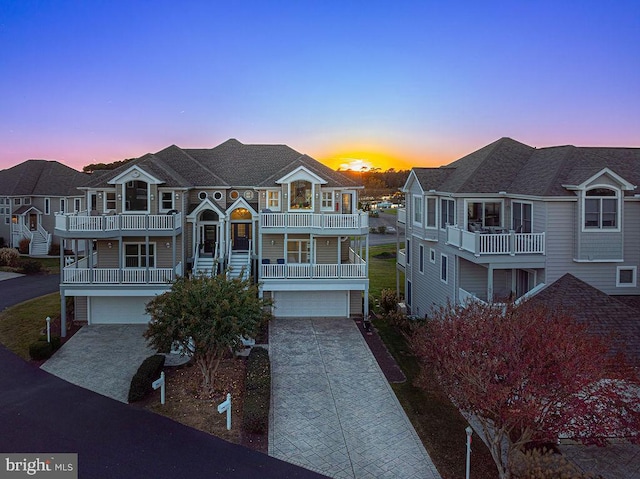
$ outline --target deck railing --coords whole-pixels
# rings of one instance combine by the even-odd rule
[[[323,214],[290,212],[286,213],[268,212],[263,212],[260,214],[261,222],[261,227],[265,229],[276,228],[312,228],[329,230],[338,229],[355,229],[368,228],[368,215],[362,212],[351,214],[335,214],[331,213]]]
[[[105,285],[112,284],[165,284],[173,281],[177,275],[182,274],[182,265],[180,262],[175,268],[80,268],[73,266],[68,266],[63,269],[63,283],[68,284],[101,284]]]
[[[519,254],[545,254],[545,233],[515,233],[513,230],[505,233],[490,233],[472,232],[464,230],[456,226],[447,226],[447,243],[472,253],[477,256],[483,255],[502,254],[516,255]]]
[[[334,279],[367,278],[366,262],[350,248],[350,263],[334,264],[286,263],[272,264],[260,264],[261,279],[309,279],[313,278],[324,279]]]
[[[62,231],[95,232],[103,231],[162,230],[173,230],[179,228],[182,224],[182,217],[181,213],[165,215],[127,214],[91,216],[85,213],[79,213],[77,214],[57,214],[56,219],[55,228]]]

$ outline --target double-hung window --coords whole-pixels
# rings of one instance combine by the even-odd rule
[[[423,200],[421,196],[413,196],[413,201],[412,205],[413,207],[413,223],[418,226],[422,226],[423,218]]]
[[[425,205],[426,205],[426,212],[425,219],[426,217],[426,222],[425,226],[428,228],[436,228],[436,211],[437,199],[433,197],[427,197]]]
[[[143,243],[128,243],[124,245],[125,263],[125,268],[143,268],[148,266],[152,268],[155,267],[155,244],[151,243],[148,246],[148,255],[147,252],[147,245]],[[147,257],[149,261],[147,265]]]
[[[267,208],[271,210],[278,211],[280,210],[280,190],[267,190]]]
[[[591,230],[617,229],[619,224],[618,218],[619,210],[619,200],[617,191],[609,188],[594,188],[586,191],[584,201],[584,228]]]
[[[329,210],[333,210],[333,192],[331,191],[323,191],[322,193],[322,197],[321,204],[322,210],[329,211]]]
[[[445,229],[447,225],[456,225],[455,214],[455,201],[452,199],[441,199],[440,218],[441,218],[440,225],[440,229]]]
[[[164,191],[162,192],[161,193],[161,206],[160,210],[163,211],[168,211],[174,209],[174,204],[173,200],[174,196],[172,191]]]

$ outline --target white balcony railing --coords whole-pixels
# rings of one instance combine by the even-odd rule
[[[397,223],[404,224],[406,224],[406,209],[404,208],[398,208],[397,213]]]
[[[72,232],[74,231],[83,232],[147,230],[173,230],[179,228],[182,223],[182,217],[181,213],[169,215],[124,214],[91,216],[84,213],[77,214],[57,214],[55,226],[57,230]]]
[[[349,263],[335,264],[320,264],[298,263],[272,264],[262,264],[260,272],[262,279],[309,279],[313,278],[324,279],[342,279],[367,278],[366,262],[352,249],[349,250]]]
[[[506,233],[490,233],[470,232],[462,229],[456,226],[447,226],[447,243],[472,253],[477,256],[483,255],[500,254],[507,254],[511,255],[524,254],[545,254],[545,233],[515,233],[513,230]]]
[[[406,250],[404,249],[399,249],[397,252],[397,264],[403,267],[406,267]]]
[[[181,263],[176,266],[174,275],[174,268],[81,268],[73,266],[68,266],[63,269],[63,283],[68,284],[101,284],[105,285],[112,284],[165,284],[173,281],[177,275],[182,274],[182,267]]]
[[[265,229],[288,228],[309,228],[329,230],[338,229],[357,229],[368,228],[368,215],[362,212],[351,214],[333,214],[297,213],[293,212],[285,213],[264,212],[260,214],[261,222],[261,227]]]
[[[366,264],[307,264],[290,263],[286,264],[261,264],[261,279],[339,279],[366,278]]]

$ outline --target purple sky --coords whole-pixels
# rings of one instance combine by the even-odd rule
[[[359,160],[384,168],[446,164],[505,135],[534,146],[566,144],[640,147],[640,1],[539,1],[469,2],[419,1],[393,2],[365,1],[271,2],[161,1],[153,2],[0,0],[0,168],[7,168],[30,158],[55,159],[78,169],[87,164],[135,157],[175,144],[186,148],[213,147],[231,137],[246,143],[283,143],[334,166]]]

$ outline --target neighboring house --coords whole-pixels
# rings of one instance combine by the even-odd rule
[[[0,171],[0,235],[4,240],[5,245],[18,248],[21,240],[26,239],[30,241],[29,255],[47,255],[51,244],[59,244],[59,239],[54,235],[55,213],[80,210],[84,208],[83,194],[76,188],[87,181],[87,175],[55,161],[39,160],[28,160],[13,167]]]
[[[438,168],[413,168],[403,190],[406,195],[406,210],[399,212],[398,221],[406,226],[405,249],[398,251],[398,269],[405,272],[405,301],[409,314],[424,316],[433,308],[474,298],[484,301],[499,301],[530,296],[568,273],[608,295],[639,295],[640,291],[637,275],[640,262],[640,196],[635,188],[640,182],[640,149],[562,146],[537,149],[508,138],[503,138],[448,165]]]
[[[189,273],[214,274],[231,268],[231,275],[249,274],[260,283],[260,294],[274,301],[274,314],[278,317],[348,317],[366,314],[368,303],[367,255],[368,251],[368,216],[357,208],[359,186],[347,177],[284,145],[246,145],[232,139],[212,149],[183,149],[171,146],[157,153],[145,155],[107,173],[91,179],[83,186],[89,210],[56,216],[56,233],[77,245],[82,244],[94,254],[83,257],[66,258],[61,280],[61,303],[64,314],[66,297],[75,297],[75,318],[93,323],[145,323],[150,319],[145,313],[145,305],[153,296],[167,291],[176,276]]]

